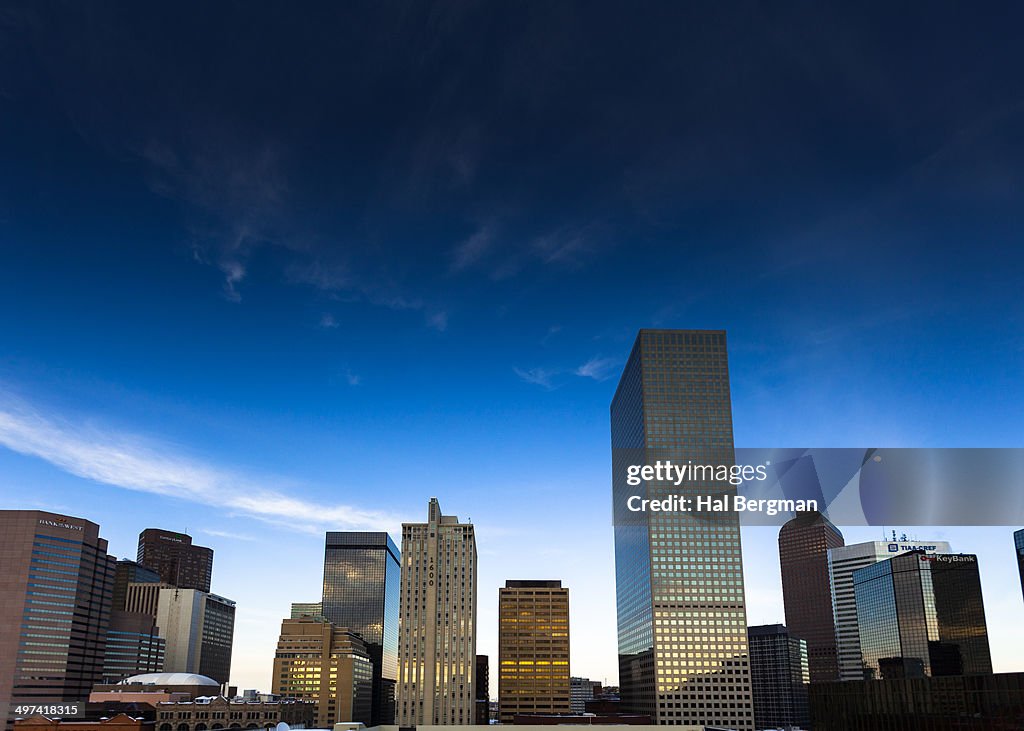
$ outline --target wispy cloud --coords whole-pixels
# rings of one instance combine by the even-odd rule
[[[452,253],[451,272],[460,272],[479,262],[491,248],[495,239],[495,227],[491,224],[483,224],[475,232],[456,247]]]
[[[0,445],[21,454],[41,459],[73,475],[107,485],[209,505],[228,506],[241,514],[273,524],[316,533],[330,526],[345,529],[395,530],[401,521],[398,516],[345,504],[326,504],[304,499],[293,489],[281,491],[286,480],[270,477],[255,477],[207,463],[183,454],[173,446],[135,435],[62,418],[58,415],[45,415],[28,405],[10,399],[0,404]]]
[[[552,379],[559,372],[541,368],[521,369],[516,366],[513,370],[520,379],[531,384],[541,386],[549,390],[554,388]]]
[[[361,377],[357,374],[350,370],[347,370],[345,375],[347,384],[354,387],[361,385],[362,381]]]
[[[334,316],[328,312],[321,315],[319,323],[319,327],[323,329],[334,329],[339,327],[339,324]]]
[[[201,528],[200,531],[206,535],[222,538],[251,542],[257,540],[254,536],[216,529],[209,529]]]
[[[441,332],[445,331],[448,326],[448,313],[444,311],[440,311],[432,314],[427,317],[427,324],[432,328]]]
[[[593,379],[597,381],[603,381],[607,380],[613,376],[619,361],[613,358],[601,357],[594,357],[574,370],[575,375]]]
[[[515,367],[514,371],[519,378],[525,382],[551,390],[558,386],[559,377],[569,377],[573,376],[591,379],[597,381],[604,381],[614,376],[619,363],[617,359],[595,356],[576,368],[561,368],[537,367],[526,369]]]

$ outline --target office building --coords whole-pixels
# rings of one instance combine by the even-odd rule
[[[811,682],[834,681],[839,677],[835,627],[829,574],[828,551],[845,545],[842,533],[821,513],[815,511],[798,515],[783,525],[778,538],[786,625],[792,634],[806,641]]]
[[[147,614],[113,610],[111,614],[109,626],[106,637],[102,678],[102,683],[116,683],[128,677],[141,674],[162,672],[164,668],[165,641],[160,635],[154,617]]]
[[[305,602],[301,603],[291,603],[290,619],[299,619],[303,617],[319,617],[323,616],[323,606],[322,602]]]
[[[477,553],[473,524],[459,523],[457,516],[443,515],[437,499],[430,498],[427,523],[403,523],[399,642],[398,725],[471,725],[474,720],[475,693]]]
[[[594,682],[588,678],[574,677],[570,677],[570,704],[571,712],[575,714],[580,714],[586,712],[586,702],[594,700]]]
[[[161,581],[180,588],[210,592],[213,560],[213,549],[192,544],[192,537],[186,534],[153,528],[141,531],[138,543],[137,562],[159,574]]]
[[[476,655],[475,696],[475,725],[488,725],[490,721],[489,672],[489,657],[485,655]]]
[[[102,679],[105,640],[109,624],[115,560],[107,554],[107,541],[99,536],[99,525],[83,519],[34,510],[4,510],[0,512],[0,682],[0,705],[84,699],[93,685]]]
[[[840,680],[859,680],[864,678],[861,654],[853,580],[853,572],[900,554],[916,550],[923,550],[928,553],[950,553],[950,545],[945,541],[919,541],[897,540],[879,541],[866,542],[834,548],[828,551],[830,583],[836,628],[836,643]]]
[[[360,637],[344,628],[336,627],[326,619],[306,616],[301,618],[283,620],[273,666],[272,692],[282,697],[312,700],[316,705],[316,728],[332,728],[335,723],[358,722],[367,725],[372,713],[373,665],[365,643]]]
[[[372,725],[386,725],[395,722],[395,682],[397,677],[398,623],[400,584],[400,555],[397,547],[386,532],[327,532],[325,545],[323,596],[320,608],[322,616],[337,627],[344,627],[362,638],[373,663]]]
[[[161,589],[176,588],[172,585],[161,582],[146,582],[129,582],[125,589],[124,611],[149,615],[155,619],[157,614]]]
[[[915,550],[855,571],[853,578],[864,679],[886,679],[992,673],[992,668],[977,560],[976,556],[968,554],[929,555]]]
[[[813,731],[992,731],[1020,729],[1022,712],[1024,708],[1024,672],[989,675],[928,677],[815,684],[810,685],[811,720]]]
[[[112,611],[126,611],[128,585],[132,583],[144,583],[157,584],[161,582],[159,573],[136,562],[126,559],[122,559],[116,562],[112,600]]]
[[[1022,589],[1024,592],[1024,529],[1022,529],[1014,532],[1014,539],[1017,562]]]
[[[809,663],[807,644],[803,639],[792,636],[784,625],[775,624],[748,627],[748,644],[750,655],[751,679],[756,729],[806,729],[809,723],[808,686],[810,682]]]
[[[228,599],[194,589],[172,588],[160,588],[156,618],[156,623],[166,643],[164,670],[169,673],[194,673],[209,677],[220,683],[229,682],[235,612],[235,602]]]
[[[642,493],[651,499],[716,495],[730,499],[736,488],[698,473],[678,483],[649,481],[638,488],[627,483],[627,467],[667,460],[679,465],[734,465],[734,451],[726,338],[725,331],[641,330],[623,371],[611,407],[617,617],[622,711],[651,716],[657,724],[718,726],[745,731],[753,727],[739,521],[734,510],[711,515],[680,512],[625,513],[628,497]]]
[[[510,724],[517,714],[570,714],[569,627],[569,591],[557,580],[509,580],[499,591],[499,721]]]

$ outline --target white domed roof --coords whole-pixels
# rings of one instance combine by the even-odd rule
[[[220,683],[213,679],[203,675],[188,673],[152,673],[132,676],[121,681],[120,684],[172,685],[181,686],[206,686],[219,687]]]

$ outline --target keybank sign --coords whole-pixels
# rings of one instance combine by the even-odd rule
[[[895,543],[890,543],[888,546],[888,552],[893,553],[897,553],[903,551],[914,551],[919,550],[927,552],[933,552],[937,549],[937,545],[919,545]]]

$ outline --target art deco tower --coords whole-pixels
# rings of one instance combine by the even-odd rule
[[[754,728],[738,516],[731,511],[712,518],[679,512],[648,513],[645,520],[631,519],[621,510],[629,496],[642,492],[653,499],[670,495],[693,496],[736,492],[727,484],[697,480],[680,484],[649,482],[638,488],[626,484],[627,465],[669,460],[677,464],[734,464],[734,452],[729,375],[725,331],[640,330],[611,404],[617,610],[621,699],[625,711],[650,714],[658,724],[707,725],[746,730]]]
[[[477,554],[473,525],[459,522],[457,516],[444,516],[435,497],[429,502],[427,523],[403,524],[399,633],[398,726],[473,724],[475,699]]]

